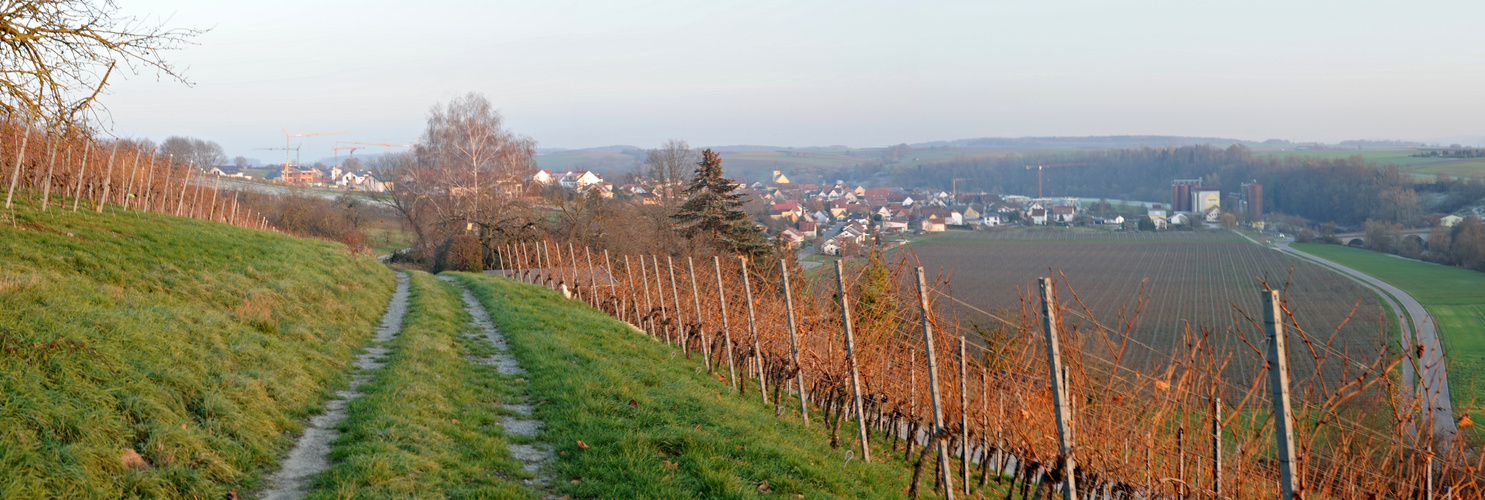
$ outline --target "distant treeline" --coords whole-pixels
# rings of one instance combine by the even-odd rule
[[[1437,149],[1421,151],[1410,155],[1411,157],[1430,158],[1455,158],[1464,159],[1485,157],[1485,149],[1477,148],[1452,148],[1450,149]]]
[[[1203,178],[1203,186],[1222,190],[1225,204],[1229,194],[1239,193],[1241,184],[1255,179],[1263,185],[1265,211],[1298,216],[1316,223],[1330,222],[1356,229],[1369,219],[1419,226],[1428,225],[1427,214],[1452,212],[1485,197],[1485,185],[1478,181],[1441,180],[1435,183],[1415,184],[1412,176],[1399,171],[1396,166],[1368,163],[1359,157],[1334,159],[1257,156],[1241,144],[1224,148],[1201,146],[1112,150],[1033,157],[1023,156],[963,158],[921,166],[863,165],[851,168],[850,179],[868,179],[891,185],[930,187],[950,190],[952,179],[971,179],[959,183],[961,191],[966,189],[1002,194],[1036,195],[1038,188],[1037,172],[1025,165],[1071,163],[1088,164],[1044,169],[1045,195],[1169,202],[1171,180]]]

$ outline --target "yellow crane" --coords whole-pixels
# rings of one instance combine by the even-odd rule
[[[1038,165],[1027,165],[1024,167],[1028,170],[1036,168],[1038,172],[1038,198],[1043,198],[1042,169],[1046,168],[1070,166],[1079,166],[1092,165],[1092,163],[1065,163],[1045,165],[1038,163]]]

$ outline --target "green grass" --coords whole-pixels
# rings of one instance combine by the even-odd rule
[[[845,451],[858,445],[843,432],[841,449],[831,449],[824,425],[802,426],[795,416],[774,417],[772,409],[759,404],[753,391],[745,399],[729,393],[725,381],[698,373],[699,362],[675,355],[671,349],[596,310],[561,298],[556,292],[495,277],[455,273],[476,293],[508,340],[512,352],[530,372],[527,390],[538,417],[547,422],[538,438],[553,445],[559,459],[554,465],[556,494],[582,498],[749,498],[783,494],[797,498],[896,498],[904,496],[912,471],[884,443],[876,442],[873,463],[844,459]],[[925,473],[925,490],[932,491],[932,477]],[[766,480],[770,494],[759,492]]]
[[[319,411],[322,399],[343,380],[352,351],[368,339],[394,285],[390,271],[370,258],[350,256],[342,245],[188,219],[148,214],[33,209],[36,200],[24,198],[0,228],[0,471],[0,498],[123,497],[224,498],[230,489],[251,490],[261,486],[261,474],[286,450],[306,415]],[[126,469],[120,458],[125,449],[137,451],[150,465],[138,470]]]
[[[530,476],[510,454],[498,420],[504,412],[499,403],[510,400],[522,384],[513,377],[498,374],[493,366],[471,362],[468,358],[490,355],[495,348],[485,340],[465,335],[470,318],[463,310],[460,290],[425,273],[412,271],[410,302],[401,333],[389,344],[392,351],[386,364],[360,390],[366,394],[350,403],[348,417],[339,427],[344,434],[332,444],[331,460],[336,464],[319,478],[309,498],[393,498],[426,497],[530,498],[534,495],[516,481]]]
[[[1478,396],[1484,395],[1472,386],[1485,385],[1485,344],[1485,274],[1465,269],[1404,259],[1386,254],[1344,246],[1314,243],[1304,244],[1297,243],[1292,246],[1303,251],[1364,272],[1406,291],[1422,304],[1436,322],[1449,359],[1451,393],[1456,405],[1467,405]]]
[[[371,250],[377,255],[386,255],[412,246],[416,239],[416,235],[412,232],[400,229],[370,228],[365,231],[370,241]]]

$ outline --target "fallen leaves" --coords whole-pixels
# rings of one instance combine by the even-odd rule
[[[149,466],[148,462],[134,450],[126,447],[122,452],[120,456],[120,460],[125,467],[129,469],[141,469],[148,468]]]
[[[584,450],[586,450],[590,448],[590,446],[580,440],[577,440],[576,443],[578,447]]]
[[[767,480],[761,480],[756,486],[757,491],[764,493],[770,493],[771,489],[769,485]]]
[[[666,468],[670,470],[675,470],[678,466],[678,462],[673,462],[668,460],[664,460],[663,463]]]

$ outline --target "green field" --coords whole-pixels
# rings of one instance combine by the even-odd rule
[[[1343,159],[1358,155],[1367,161],[1400,166],[1402,170],[1413,173],[1430,175],[1438,173],[1445,173],[1450,175],[1470,177],[1485,177],[1485,159],[1418,158],[1410,156],[1418,151],[1414,149],[1367,149],[1365,150],[1323,150],[1258,152],[1254,154],[1261,156],[1328,159]]]
[[[1485,390],[1485,321],[1485,273],[1402,258],[1386,254],[1344,246],[1312,243],[1291,245],[1295,248],[1361,271],[1406,291],[1422,304],[1437,323],[1450,363],[1449,377],[1452,395],[1457,404],[1468,405],[1478,392],[1470,388],[1478,386]]]
[[[249,491],[261,486],[261,474],[287,449],[306,416],[319,411],[331,390],[342,384],[352,352],[369,338],[393,288],[392,273],[371,258],[352,256],[339,244],[157,214],[51,210],[44,213],[31,208],[36,199],[24,199],[0,226],[0,471],[0,498],[227,498],[230,490]]]

